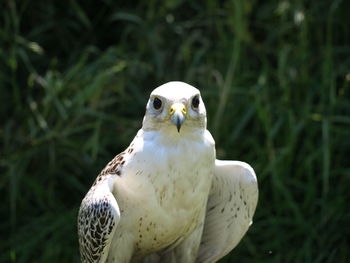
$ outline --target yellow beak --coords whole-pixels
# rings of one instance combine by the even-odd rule
[[[185,122],[187,115],[187,111],[185,105],[184,105],[181,103],[175,103],[170,107],[169,114],[171,122],[175,125],[176,125],[178,132],[180,132],[181,127],[184,122]]]

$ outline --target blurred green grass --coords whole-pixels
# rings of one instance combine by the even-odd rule
[[[239,246],[220,262],[350,262],[350,219],[349,206],[350,164],[350,35],[349,2],[345,1],[246,1],[144,1],[119,3],[111,0],[97,1],[17,1],[5,0],[0,5],[0,163],[1,217],[0,262],[79,262],[76,232],[76,215],[81,200],[98,173],[111,158],[126,147],[140,127],[148,95],[153,88],[169,80],[182,80],[194,85],[202,91],[208,113],[208,127],[216,139],[218,156],[222,158],[244,160],[255,168],[259,180],[260,198],[253,225]]]

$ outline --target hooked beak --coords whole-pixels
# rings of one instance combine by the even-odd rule
[[[180,132],[181,127],[184,122],[185,122],[187,115],[187,111],[185,106],[181,103],[176,103],[172,105],[169,111],[170,119],[173,124],[176,125],[178,132]]]

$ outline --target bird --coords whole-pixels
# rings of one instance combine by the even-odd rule
[[[141,128],[126,150],[115,156],[100,173],[83,199],[78,214],[78,231],[80,255],[82,263],[155,263],[159,262],[180,263],[213,263],[225,256],[238,244],[252,223],[258,199],[258,187],[256,175],[252,167],[246,162],[216,159],[215,141],[207,128],[206,109],[199,90],[189,84],[179,81],[171,81],[158,87],[151,92],[147,105]]]

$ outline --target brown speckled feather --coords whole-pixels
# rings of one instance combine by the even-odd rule
[[[119,207],[114,197],[111,192],[110,185],[116,175],[120,177],[123,164],[124,164],[124,151],[116,156],[113,160],[109,162],[96,179],[92,187],[84,198],[81,204],[78,216],[78,230],[79,240],[81,259],[83,263],[100,263],[104,262],[108,254],[108,249],[116,227],[120,217]]]

